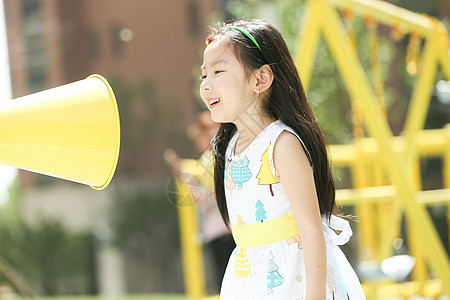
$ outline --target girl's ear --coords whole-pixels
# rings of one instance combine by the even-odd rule
[[[271,86],[273,82],[274,78],[273,72],[272,71],[269,65],[265,65],[261,66],[258,70],[255,71],[256,83],[254,87],[254,92],[259,93],[261,93],[268,90]]]

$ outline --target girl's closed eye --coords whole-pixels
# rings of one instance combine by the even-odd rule
[[[218,70],[213,72],[215,73],[213,74],[217,75],[221,73],[225,72],[225,70]],[[201,75],[200,78],[202,81],[206,79],[207,77],[207,75]]]

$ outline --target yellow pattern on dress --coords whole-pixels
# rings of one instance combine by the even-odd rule
[[[238,277],[246,277],[250,275],[251,273],[251,266],[248,260],[247,255],[247,248],[240,248],[240,249],[237,255],[235,266],[235,272]],[[246,225],[242,220],[241,216],[239,214],[237,217],[238,222],[237,226],[244,226]]]
[[[279,180],[274,176],[270,166],[269,150],[271,145],[270,146],[270,142],[268,147],[264,153],[261,158],[262,164],[261,168],[257,176],[255,177],[259,179],[259,184],[262,185],[269,185],[279,183]]]

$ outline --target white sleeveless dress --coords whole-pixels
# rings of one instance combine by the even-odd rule
[[[293,299],[304,299],[306,291],[306,278],[301,239],[298,233],[287,196],[273,166],[273,149],[278,136],[285,130],[295,134],[293,130],[279,120],[272,123],[261,132],[241,154],[233,155],[233,149],[239,135],[238,131],[231,139],[226,152],[225,179],[225,193],[231,226],[237,246],[231,255],[223,280],[220,296],[221,300],[237,299],[241,300],[268,299],[284,300]],[[327,300],[360,300],[365,299],[360,283],[354,271],[338,246],[346,243],[352,234],[351,228],[346,220],[332,216],[330,222],[323,217],[323,228],[326,242],[328,267],[327,284]],[[338,236],[331,228],[342,231]]]

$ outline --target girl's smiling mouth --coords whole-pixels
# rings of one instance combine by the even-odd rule
[[[220,101],[220,99],[218,98],[213,98],[209,99],[209,107],[211,108],[217,105]]]

